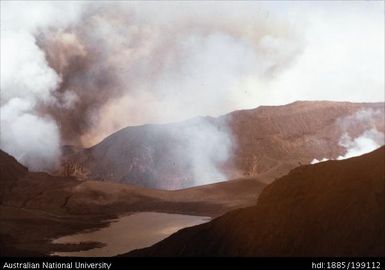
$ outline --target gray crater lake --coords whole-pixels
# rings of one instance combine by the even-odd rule
[[[118,219],[114,220],[106,227],[90,232],[79,233],[58,238],[51,242],[55,244],[78,244],[84,242],[101,242],[106,246],[86,250],[66,252],[55,252],[50,255],[63,256],[102,257],[107,257],[122,254],[133,250],[150,246],[164,239],[170,235],[183,228],[198,225],[210,221],[210,217],[150,212],[141,212],[119,217]]]

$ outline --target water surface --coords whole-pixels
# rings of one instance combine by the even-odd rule
[[[152,245],[162,240],[180,229],[204,223],[210,221],[209,217],[150,212],[143,212],[121,217],[115,220],[107,227],[91,232],[80,233],[62,237],[56,239],[51,243],[60,244],[77,244],[83,242],[100,242],[105,244],[105,246],[88,250],[71,252],[56,252],[51,255],[64,256],[113,256],[131,251],[135,249],[147,247]]]

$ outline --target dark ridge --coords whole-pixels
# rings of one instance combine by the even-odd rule
[[[385,186],[384,160],[385,146],[380,149],[362,156],[340,161],[330,161],[317,164],[298,167],[285,176],[266,187],[259,197],[257,205],[228,213],[206,224],[184,229],[151,247],[131,252],[123,256],[315,256],[384,256],[385,222],[384,212]]]

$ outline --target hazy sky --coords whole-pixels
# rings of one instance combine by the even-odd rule
[[[207,2],[166,2],[36,1],[1,1],[1,147],[21,159],[26,156],[35,159],[38,154],[44,164],[60,154],[59,145],[66,144],[92,145],[113,132],[128,125],[177,121],[200,115],[219,115],[238,109],[252,108],[265,104],[284,104],[299,100],[333,100],[363,102],[384,100],[384,1],[331,1]]]
[[[263,101],[269,103],[280,104],[299,99],[315,99],[349,101],[384,101],[384,1],[345,1],[341,2],[329,1],[288,2],[282,1],[268,4],[275,11],[280,12],[291,20],[298,22],[303,25],[296,24],[302,29],[305,41],[304,50],[293,65],[269,83],[269,89],[273,94]]]

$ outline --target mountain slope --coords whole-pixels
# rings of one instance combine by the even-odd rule
[[[268,183],[299,165],[308,163],[315,158],[320,159],[325,157],[331,159],[344,154],[346,150],[338,144],[341,135],[347,131],[353,136],[357,136],[375,124],[380,131],[384,132],[384,103],[313,102],[312,101],[294,103],[282,106],[264,106],[250,110],[237,111],[217,118],[200,118],[217,130],[227,130],[233,141],[232,154],[226,162],[218,162],[217,167],[225,173],[228,179],[251,176],[258,176],[259,179]],[[189,127],[200,119],[164,125],[148,125],[136,127],[127,127],[113,134],[98,144],[92,147],[67,156],[61,173],[67,175],[75,175],[82,178],[87,179],[128,183],[152,188],[173,189],[185,188],[194,185],[188,173],[191,169],[191,165],[183,156],[184,150],[184,141],[174,134]],[[360,110],[379,112],[368,121],[356,121],[351,125],[342,127],[341,120],[350,117]]]
[[[31,172],[6,153],[0,150],[0,255],[21,256],[47,255],[54,251],[75,250],[96,245],[92,243],[68,246],[52,245],[50,240],[56,237],[75,233],[85,229],[93,229],[107,225],[109,219],[128,213],[145,211],[175,213],[216,217],[230,210],[254,204],[265,185],[256,179],[241,179],[183,190],[173,191],[151,190],[130,185],[93,181],[80,181],[73,177],[67,177],[53,176],[46,173]]]
[[[373,152],[359,157],[338,161],[330,161],[317,164],[298,167],[285,176],[266,187],[260,196],[256,206],[233,211],[205,224],[181,230],[168,238],[148,248],[131,252],[128,256],[385,256],[384,242],[385,236],[385,184],[384,162],[385,146]]]

